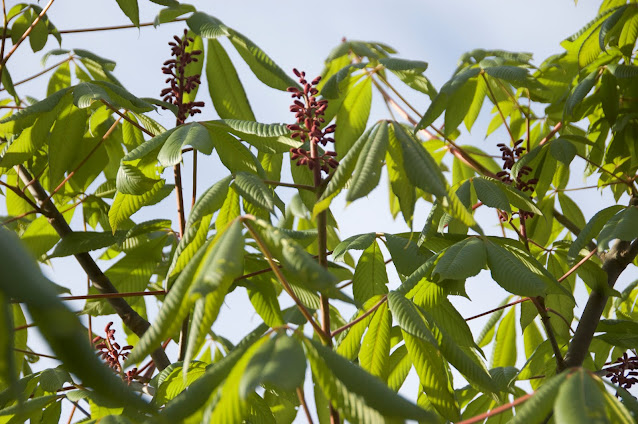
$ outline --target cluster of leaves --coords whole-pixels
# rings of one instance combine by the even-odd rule
[[[638,28],[638,2],[604,0],[597,17],[562,44],[564,51],[535,67],[530,54],[478,49],[461,56],[455,75],[437,91],[427,78],[425,62],[399,58],[391,47],[380,43],[344,41],[327,56],[322,77],[311,84],[322,119],[313,121],[314,134],[333,133],[338,164],[324,179],[318,167],[294,166],[300,152],[310,152],[309,139],[297,140],[302,121],[293,126],[258,123],[227,48],[226,38],[259,81],[283,94],[304,90],[252,41],[214,17],[172,0],[155,0],[164,6],[154,23],[166,23],[188,14],[182,47],[187,58],[204,52],[206,60],[185,62],[181,73],[194,82],[203,71],[218,120],[188,122],[181,104],[200,106],[196,84],[176,104],[132,94],[113,75],[115,63],[83,50],[55,50],[44,55],[67,55],[52,74],[44,100],[22,99],[11,82],[6,55],[0,63],[3,85],[10,97],[0,103],[14,107],[0,122],[0,172],[7,212],[0,235],[0,417],[8,422],[60,420],[62,400],[89,402],[91,422],[292,422],[307,405],[303,390],[308,366],[312,377],[317,422],[438,422],[498,420],[524,423],[557,422],[635,422],[638,401],[629,391],[638,337],[636,302],[638,281],[618,292],[613,284],[638,253],[637,134],[638,67],[634,54]],[[45,279],[37,265],[74,255],[92,280],[83,313],[92,316],[119,314],[133,350],[114,350],[119,376],[101,361],[77,316],[64,306],[59,295],[68,290]],[[418,199],[432,205],[423,230],[398,234],[369,232],[341,241],[330,204],[343,190],[349,203],[363,198],[378,186],[382,172],[388,172],[390,211],[412,228]],[[132,215],[183,189],[179,180],[167,183],[164,168],[181,166],[182,154],[189,150],[218,158],[230,174],[201,191],[178,233],[169,219],[134,222]],[[510,295],[493,311],[482,333],[476,337],[449,297],[466,296],[465,283],[484,269]],[[235,345],[212,330],[226,296],[235,289],[246,293],[262,323]],[[34,5],[19,5],[8,11],[4,31],[17,47],[26,34],[35,53],[50,35],[60,36],[41,8]],[[598,189],[611,192],[617,203],[601,209],[589,221],[567,191],[571,172],[581,162]],[[35,372],[30,365],[25,307],[62,365]],[[486,104],[492,104],[487,150],[460,144],[462,123],[469,132]],[[406,118],[368,123],[375,87],[379,98]],[[488,235],[475,217],[478,208],[494,208],[502,236]],[[404,101],[394,81],[431,99],[422,115]],[[150,117],[157,105],[173,111],[180,125],[167,130]],[[578,280],[584,282],[590,295],[584,312],[576,318],[574,290]],[[412,369],[419,379],[415,405],[399,393]],[[182,355],[163,364],[161,347],[182,337]],[[149,291],[155,291],[161,308],[149,327],[146,311]],[[137,1],[117,1],[135,26],[140,25]],[[331,298],[355,305],[358,312],[346,319]],[[80,207],[85,231],[74,231],[67,225]],[[118,259],[103,274],[88,252],[98,253],[100,261]],[[295,194],[285,203],[274,188],[294,188]],[[468,384],[455,389],[451,369],[456,370]],[[387,266],[395,268],[401,284],[390,283]],[[520,334],[526,361],[520,362],[516,346]],[[291,161],[290,177],[282,175],[284,159]],[[282,309],[280,298],[292,298],[294,307]],[[493,350],[489,366],[483,347]],[[355,262],[350,250],[363,252]],[[622,356],[624,363],[605,368]],[[304,164],[325,152],[315,151]]]

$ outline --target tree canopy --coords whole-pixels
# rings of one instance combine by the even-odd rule
[[[325,57],[322,75],[306,75],[302,68],[287,71],[255,42],[203,10],[174,0],[149,0],[163,7],[152,24],[141,22],[138,0],[116,0],[133,27],[174,25],[161,72],[167,80],[152,99],[119,82],[114,62],[96,51],[57,49],[41,54],[48,40],[65,36],[46,15],[55,1],[43,5],[21,3],[3,10],[1,56],[0,187],[5,204],[0,235],[0,422],[78,422],[351,423],[405,422],[634,423],[638,414],[638,401],[632,392],[638,369],[638,280],[633,279],[638,261],[638,65],[635,54],[638,35],[638,1],[603,0],[597,16],[558,46],[555,54],[538,63],[526,52],[477,49],[463,54],[450,80],[437,88],[427,76],[427,58],[404,58],[385,43],[344,39]],[[343,239],[333,201],[363,202],[375,188],[387,192],[391,220],[403,220],[410,232],[383,233],[381,227]],[[246,67],[261,84],[291,97],[288,124],[258,122],[237,66]],[[228,339],[231,329],[214,326],[230,293],[244,297],[261,323],[234,342]],[[466,284],[480,275],[508,293],[475,317],[462,314],[454,300],[467,296]],[[88,280],[82,296],[70,296],[70,285],[56,284],[42,272],[64,258],[74,258]],[[49,67],[32,75],[14,64],[13,53],[30,48]],[[37,98],[21,94],[21,84],[35,78],[48,78],[47,90]],[[481,114],[491,116],[484,142],[479,146],[468,136]],[[215,181],[198,180],[198,168],[218,166],[225,176]],[[585,204],[573,196],[575,191],[588,190],[602,200]],[[167,217],[156,205],[171,195],[177,205]],[[384,119],[370,120],[372,104],[388,106]],[[51,355],[33,350],[36,327]],[[485,318],[484,330],[474,333],[467,322]],[[158,122],[157,111],[172,116],[169,128]],[[105,329],[95,328],[95,317],[110,317]],[[84,300],[81,311],[69,308],[68,300]],[[99,27],[75,31],[112,31],[122,27]],[[197,120],[212,110],[218,119]],[[418,105],[409,100],[417,94],[425,101]],[[42,366],[40,356],[55,360]]]

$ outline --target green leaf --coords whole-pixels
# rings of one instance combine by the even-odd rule
[[[181,152],[185,145],[190,145],[195,149],[207,155],[211,155],[213,148],[213,144],[208,131],[205,127],[197,123],[192,123],[180,126],[166,139],[157,156],[160,163],[163,167],[167,167],[176,165],[180,163],[182,158]]]
[[[153,402],[158,405],[163,405],[176,397],[183,392],[195,381],[203,376],[206,371],[206,362],[195,361],[190,364],[190,367],[185,380],[183,376],[182,362],[173,363],[159,373],[157,377],[157,389],[154,396]]]
[[[366,302],[352,318],[348,323],[351,323],[358,319],[359,320],[348,329],[338,336],[335,351],[349,360],[357,359],[360,348],[362,336],[376,313],[376,311],[373,312],[364,317],[362,316],[384,297],[379,295],[371,298]]]
[[[539,424],[544,422],[546,418],[552,411],[557,394],[560,388],[567,377],[567,373],[562,373],[548,379],[533,395],[530,399],[526,400],[521,407],[517,407],[515,416],[510,422],[510,424]]]
[[[502,287],[509,292],[518,295],[532,297],[542,295],[547,291],[547,284],[543,277],[542,273],[538,270],[529,262],[523,262],[509,250],[494,243],[489,241],[485,243],[487,250],[487,262],[492,274],[493,279]]]
[[[0,279],[0,291],[19,302],[26,304],[31,316],[57,358],[65,364],[65,368],[79,378],[85,386],[93,388],[101,395],[116,402],[126,404],[142,411],[149,411],[148,404],[136,395],[98,359],[92,346],[87,342],[86,331],[74,313],[67,309],[58,298],[57,294],[15,235],[3,229],[0,232],[0,248],[4,253],[0,259],[0,265],[8,277]],[[9,413],[5,408],[4,413]]]
[[[146,195],[160,184],[163,185],[164,180],[153,179],[145,175],[136,166],[125,163],[123,159],[118,171],[116,180],[118,192],[127,195]]]
[[[259,80],[270,87],[280,90],[285,91],[290,87],[299,87],[297,83],[292,79],[262,50],[246,37],[234,30],[227,28],[228,38],[255,75]]]
[[[564,114],[565,118],[571,118],[573,115],[576,107],[581,104],[584,99],[594,86],[599,75],[599,71],[595,70],[585,77],[573,90],[570,94],[566,101],[565,105]]]
[[[414,136],[413,134],[407,132],[399,123],[392,122],[394,133],[401,144],[403,155],[404,165],[408,178],[412,184],[424,191],[439,196],[446,196],[447,192],[445,179],[438,165],[428,152]]]
[[[456,421],[460,419],[460,413],[459,406],[452,385],[451,374],[441,354],[436,347],[429,343],[408,333],[404,329],[403,335],[409,355],[417,373],[421,385],[429,401],[439,414],[451,421]]]
[[[434,346],[438,346],[436,340],[429,329],[426,325],[417,308],[412,301],[408,300],[398,292],[392,291],[388,295],[388,305],[393,316],[397,321],[399,325],[404,332],[420,339],[426,341]]]
[[[306,365],[306,358],[300,342],[295,338],[280,334],[260,346],[251,359],[244,372],[239,385],[240,397],[245,398],[260,384],[267,384],[282,390],[294,391],[298,387],[302,385],[305,377]]]
[[[264,209],[270,212],[273,212],[275,201],[271,189],[265,185],[263,181],[255,175],[244,172],[238,172],[235,178],[233,187],[242,197],[254,205]]]
[[[368,77],[362,77],[358,84],[350,88],[347,93],[336,116],[336,130],[334,135],[335,143],[335,150],[341,159],[345,156],[359,138],[364,133],[370,112],[372,97],[372,80]]]
[[[186,224],[185,232],[177,247],[173,256],[173,260],[167,274],[168,276],[181,271],[201,246],[205,243],[213,213],[220,209],[228,197],[228,188],[232,177],[229,176],[217,182],[203,193],[198,199],[191,211]],[[217,228],[220,230],[226,229],[226,225]],[[236,217],[232,217],[229,222]]]
[[[579,255],[580,251],[595,237],[598,237],[601,230],[616,213],[624,208],[620,205],[614,205],[599,211],[592,217],[585,227],[581,230],[576,239],[571,245],[567,254],[567,257],[570,264],[574,262]]]
[[[415,71],[419,73],[423,73],[428,67],[428,63],[426,62],[415,60],[410,60],[392,57],[378,59],[380,63],[386,68],[392,71]]]
[[[367,331],[364,336],[359,355],[359,362],[361,367],[365,370],[385,381],[388,373],[388,367],[390,351],[390,332],[392,325],[392,317],[388,309],[387,303],[383,302],[376,311]]]
[[[379,127],[380,129],[370,138],[361,151],[356,165],[354,171],[346,199],[349,202],[368,195],[379,183],[384,160],[388,146],[388,127],[387,122],[382,122]]]
[[[132,195],[118,192],[108,212],[109,222],[114,233],[120,225],[126,221],[136,212],[145,206],[156,204],[171,193],[174,187],[173,185],[165,185],[164,180],[158,180],[149,191],[141,195]]]
[[[265,221],[258,219],[254,221],[254,228],[266,244],[271,254],[283,264],[283,269],[289,272],[300,282],[302,282],[305,287],[313,290],[326,291],[330,292],[335,290],[334,286],[337,281],[336,277],[323,267],[306,251],[301,246],[282,231],[273,227]]]
[[[388,278],[382,253],[377,242],[373,241],[371,245],[364,250],[356,266],[352,282],[353,288],[353,295],[356,301],[362,304],[366,302],[370,297],[381,294],[387,294],[387,290]]]
[[[474,237],[469,237],[455,244],[444,250],[437,261],[432,274],[433,282],[437,279],[444,280],[448,279],[455,280],[464,280],[478,274],[485,266],[487,262],[487,257],[485,245],[481,239]]]
[[[17,379],[19,372],[16,367],[15,353],[14,349],[15,345],[15,334],[14,330],[15,326],[13,316],[13,306],[9,303],[7,298],[2,291],[0,294],[0,362],[0,383],[8,392],[12,398],[17,398]]]
[[[494,66],[486,67],[484,70],[486,74],[492,77],[507,81],[513,84],[518,85],[524,85],[528,82],[529,74],[528,69],[518,66],[503,65],[499,66]]]
[[[559,138],[552,141],[550,145],[550,152],[554,158],[566,165],[569,165],[577,153],[576,148],[572,143],[567,140],[563,138]]]
[[[137,0],[116,0],[120,8],[136,27],[139,27],[139,9]]]
[[[219,37],[229,35],[229,28],[224,25],[221,21],[214,17],[201,12],[194,12],[187,20],[188,25],[192,31],[204,38],[213,40]]]
[[[309,339],[304,339],[304,345],[312,369],[314,380],[329,399],[336,404],[337,409],[344,414],[346,419],[352,422],[377,422],[383,417],[398,419],[412,419],[427,423],[436,421],[432,414],[416,406],[394,392],[379,380],[356,365],[319,343]]]
[[[345,156],[340,163],[321,196],[314,206],[312,213],[314,218],[321,212],[328,208],[332,200],[346,185],[352,175],[361,152],[366,143],[380,131],[378,123],[362,134]]]
[[[516,319],[515,308],[511,308],[510,310],[501,321],[497,330],[492,359],[492,368],[501,367],[515,366],[516,362]]]
[[[219,116],[223,119],[239,119],[254,122],[255,118],[244,89],[235,69],[226,52],[219,41],[209,38],[206,63],[206,74],[210,95],[214,106]]]
[[[73,255],[80,253],[101,249],[123,241],[126,233],[125,231],[119,231],[115,234],[111,232],[90,232],[73,232],[65,236],[56,246],[53,252],[48,256],[49,258],[62,257]]]
[[[480,72],[480,68],[466,68],[454,76],[452,79],[445,83],[424,114],[422,118],[416,126],[416,130],[424,129],[431,125],[446,109],[448,104],[449,98],[458,90],[470,79],[477,76]]]
[[[511,213],[510,203],[507,196],[506,191],[502,189],[500,185],[496,183],[491,179],[481,177],[473,178],[472,182],[478,198],[484,205],[502,210]]]
[[[609,243],[614,239],[629,241],[633,240],[638,237],[638,207],[634,206],[629,206],[612,217],[604,224],[597,238],[598,242],[598,249],[602,251],[609,249]]]
[[[189,337],[184,362],[184,372],[186,372],[190,361],[200,349],[206,335],[215,321],[227,292],[234,280],[243,274],[244,257],[244,238],[242,234],[242,224],[236,219],[223,233],[218,233],[214,241],[206,249],[199,266],[194,276],[192,286],[187,296],[191,300],[196,300],[196,305],[189,331]]]
[[[342,241],[334,248],[332,253],[333,261],[338,262],[345,262],[345,256],[349,250],[365,250],[375,241],[376,237],[376,233],[367,233],[365,234],[355,235],[348,238]]]
[[[604,399],[601,384],[588,374],[587,370],[580,369],[567,376],[566,380],[561,384],[556,397],[554,412],[556,421],[562,423],[568,424],[577,423],[604,423],[608,422]]]
[[[431,254],[426,250],[420,248],[412,239],[406,238],[412,236],[411,232],[405,237],[385,233],[384,236],[386,240],[386,246],[392,258],[394,266],[399,273],[406,276],[411,274],[415,271],[426,261],[430,258]]]

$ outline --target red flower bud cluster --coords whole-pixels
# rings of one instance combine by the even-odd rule
[[[498,172],[496,175],[504,184],[513,185],[514,181],[511,176],[511,170],[516,162],[518,161],[525,150],[521,145],[524,141],[522,139],[515,142],[513,149],[502,143],[497,145],[502,153],[503,167],[503,171]],[[526,165],[520,168],[516,177],[516,183],[515,187],[522,192],[533,192],[538,179],[523,180],[533,169]],[[530,218],[535,215],[531,212],[521,210],[519,214],[522,219]],[[500,211],[499,216],[502,221],[507,221],[509,218],[507,213]]]
[[[629,390],[633,384],[638,383],[638,378],[637,380],[638,372],[634,370],[638,370],[638,357],[635,356],[630,358],[625,351],[622,357],[618,358],[613,364],[616,364],[616,366],[604,369],[607,371],[606,377],[610,378],[612,382],[627,390]]]
[[[101,358],[107,365],[118,373],[122,373],[122,366],[119,359],[126,360],[133,346],[129,345],[122,347],[115,341],[115,330],[110,328],[114,322],[109,322],[105,328],[106,337],[104,338],[97,336],[92,341]],[[123,377],[130,385],[130,382],[137,377],[138,372],[137,368],[134,368],[126,372]]]
[[[183,124],[187,118],[201,112],[199,108],[204,106],[204,102],[199,101],[183,103],[184,93],[189,93],[201,84],[200,74],[186,76],[185,71],[188,64],[199,60],[196,56],[201,54],[202,50],[187,51],[187,47],[195,40],[187,35],[189,31],[185,30],[183,38],[174,35],[174,42],[169,42],[171,49],[171,55],[175,57],[164,62],[162,69],[163,73],[169,75],[165,83],[170,83],[170,87],[163,89],[160,94],[166,102],[176,105],[178,109],[177,120],[179,125]]]
[[[296,123],[286,126],[293,132],[291,136],[304,142],[308,140],[311,145],[317,146],[319,144],[326,146],[328,142],[334,143],[334,139],[329,135],[335,132],[336,126],[333,124],[323,129],[321,128],[325,121],[323,117],[328,104],[327,99],[317,100],[318,91],[316,87],[321,80],[320,76],[309,82],[305,79],[306,73],[293,69],[303,89],[301,90],[295,87],[289,87],[288,91],[292,94],[294,101],[290,108],[291,112],[295,113]],[[313,156],[312,152],[302,148],[294,148],[290,150],[292,160],[296,160],[298,166],[304,165],[313,170],[317,165],[323,171],[327,173],[338,166],[338,161],[334,158],[337,154],[333,151],[327,151],[321,155]]]

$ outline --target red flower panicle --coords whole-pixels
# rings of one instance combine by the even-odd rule
[[[179,125],[183,124],[187,118],[201,112],[199,108],[204,106],[204,102],[199,101],[195,102],[183,102],[185,92],[189,93],[201,84],[200,74],[185,76],[186,66],[191,63],[199,60],[196,56],[200,55],[203,51],[199,50],[187,51],[187,47],[195,40],[187,35],[189,31],[185,30],[182,38],[174,35],[174,41],[168,43],[171,47],[171,54],[174,58],[167,60],[162,68],[163,73],[169,75],[166,81],[171,86],[162,90],[160,94],[165,102],[174,104],[178,109],[177,120]]]
[[[521,145],[523,141],[522,139],[515,142],[513,149],[502,143],[497,145],[502,153],[503,167],[503,171],[498,172],[496,175],[503,183],[511,185],[515,182],[515,187],[522,192],[533,192],[538,179],[530,179],[526,181],[524,179],[533,169],[528,166],[522,166],[519,170],[515,181],[512,179],[511,170],[516,162],[518,161],[525,150]],[[530,218],[534,216],[533,212],[525,211],[520,211],[519,214],[522,219]],[[509,217],[505,211],[499,211],[499,216],[502,221],[508,221]]]
[[[319,145],[326,146],[329,142],[334,143],[334,139],[330,135],[335,132],[336,126],[333,124],[323,129],[321,128],[325,121],[323,117],[328,104],[327,100],[317,100],[318,91],[316,87],[322,77],[316,78],[310,82],[306,80],[304,72],[293,69],[303,89],[289,86],[288,90],[292,95],[294,102],[290,108],[291,112],[295,113],[296,123],[286,126],[294,133],[290,136],[304,142],[308,141],[312,145]],[[338,154],[333,151],[326,151],[321,156],[313,157],[312,152],[302,148],[291,148],[291,160],[296,160],[298,166],[305,165],[312,170],[317,165],[327,174],[339,164],[334,157]]]
[[[129,345],[122,347],[115,341],[115,330],[110,328],[114,322],[109,322],[105,328],[105,338],[98,336],[93,339],[92,342],[99,354],[102,360],[111,368],[118,373],[122,373],[122,366],[120,360],[125,361],[133,346]],[[123,374],[123,379],[129,384],[137,377],[138,373],[137,368],[134,368]]]

